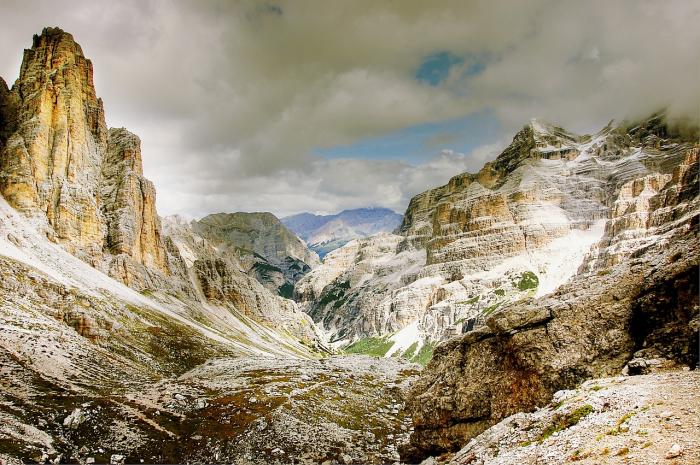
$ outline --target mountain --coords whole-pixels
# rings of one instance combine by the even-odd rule
[[[669,121],[662,112],[633,124],[608,125],[595,135],[577,135],[538,120],[528,122],[499,156],[476,174],[464,173],[413,198],[398,229],[351,240],[328,254],[323,263],[272,214],[217,214],[194,222],[175,216],[160,220],[155,209],[155,187],[143,176],[140,140],[126,129],[106,128],[102,102],[93,89],[93,67],[71,35],[57,28],[45,28],[24,54],[19,78],[11,88],[0,82],[0,463],[388,463],[529,463],[659,461],[662,454],[676,464],[694,464],[700,448],[692,433],[698,416],[697,374],[700,320],[698,278],[700,208],[698,127]],[[294,301],[281,296],[294,284]]]
[[[2,127],[0,143],[0,192],[5,200],[3,228],[8,234],[10,257],[24,264],[51,271],[51,276],[86,290],[94,288],[107,292],[124,287],[106,277],[103,273],[134,290],[187,309],[197,308],[195,320],[220,330],[247,333],[250,328],[236,318],[251,318],[272,328],[258,327],[264,338],[250,344],[252,352],[257,354],[256,344],[273,351],[307,352],[298,339],[314,344],[318,337],[307,317],[292,303],[272,295],[236,267],[207,253],[194,257],[192,266],[199,269],[217,265],[216,279],[227,279],[230,293],[215,302],[221,309],[208,308],[213,299],[200,291],[209,285],[212,275],[193,274],[170,237],[164,236],[155,206],[156,193],[153,184],[143,176],[140,139],[125,129],[106,128],[103,105],[94,90],[92,65],[71,35],[57,28],[45,28],[41,35],[34,37],[32,47],[26,50],[17,82],[9,90],[2,81]],[[297,340],[280,335],[281,348],[262,341],[274,334],[275,328],[296,336]],[[95,269],[91,274],[73,256]],[[218,314],[224,309],[232,314],[223,319]],[[149,302],[155,309],[163,303]],[[56,252],[56,245],[69,254]]]
[[[428,368],[408,397],[415,427],[410,446],[404,449],[403,458],[411,461],[443,451],[455,451],[490,426],[514,414],[546,405],[558,390],[573,388],[586,379],[624,374],[640,374],[698,364],[698,329],[700,325],[698,303],[698,227],[700,210],[697,132],[687,137],[668,124],[662,114],[636,124],[607,128],[593,138],[583,138],[566,149],[568,156],[551,160],[549,145],[542,154],[539,142],[542,125],[531,125],[515,138],[514,145],[530,138],[530,156],[510,170],[499,171],[519,157],[510,147],[487,170],[498,174],[493,186],[506,195],[497,202],[505,202],[514,219],[522,212],[539,212],[522,226],[525,246],[530,254],[552,235],[569,238],[568,250],[575,245],[561,222],[554,229],[551,214],[543,215],[542,199],[562,210],[569,225],[604,220],[604,230],[580,260],[568,259],[575,268],[572,278],[540,298],[510,299],[475,315],[463,334],[438,347]],[[500,248],[517,257],[520,240],[516,234],[505,232],[513,227],[507,217],[497,221],[469,215],[485,209],[478,204],[483,196],[471,197],[469,180],[457,188],[422,197],[426,217],[433,219],[431,229],[415,227],[416,223],[403,224],[410,240],[427,244],[429,265],[434,271],[454,259],[469,266],[480,265],[483,246],[494,241],[489,231],[499,230]],[[472,245],[476,228],[481,249],[460,246],[461,240]],[[531,188],[526,192],[513,188],[527,181]],[[465,196],[470,199],[460,204],[454,201]],[[505,269],[499,264],[494,268],[501,274]],[[510,179],[520,172],[517,184]],[[485,198],[493,205],[493,193]],[[545,127],[546,137],[554,134]]]
[[[369,347],[389,356],[402,354],[411,357],[471,328],[509,304],[550,294],[581,273],[594,273],[626,261],[657,240],[664,222],[684,218],[679,227],[692,221],[684,212],[688,202],[678,201],[678,213],[651,223],[650,216],[660,200],[686,183],[674,169],[693,170],[693,140],[674,132],[659,115],[637,125],[608,126],[593,136],[579,136],[540,121],[531,121],[515,136],[511,145],[476,174],[465,173],[454,177],[445,185],[413,197],[397,234],[354,241],[330,253],[322,264],[298,282],[294,292],[305,309],[326,332],[332,344],[351,350]]]
[[[258,282],[257,268],[275,268],[266,275],[290,283],[318,262],[318,257],[270,214],[215,215],[193,223],[176,216],[160,221],[155,208],[155,187],[143,175],[140,139],[125,129],[106,128],[102,101],[95,94],[92,65],[71,35],[58,28],[45,28],[25,52],[18,81],[10,88],[0,81],[0,373],[0,463],[169,463],[204,462],[287,463],[303,456],[311,462],[335,461],[384,463],[398,460],[397,447],[388,437],[407,442],[410,419],[400,412],[407,388],[416,377],[418,366],[399,361],[354,357],[321,358],[327,353],[320,330],[294,301],[279,296]],[[348,386],[339,398],[338,386]]]
[[[360,209],[345,210],[333,215],[316,215],[308,213],[304,213],[282,218],[281,221],[292,231],[309,244],[309,248],[317,253],[322,258],[331,251],[340,247],[353,239],[368,237],[381,232],[392,232],[401,224],[402,216],[389,209],[383,208],[362,208]]]
[[[241,264],[243,270],[253,276],[269,289],[285,297],[291,297],[295,283],[313,268],[321,263],[315,252],[310,251],[302,241],[290,231],[272,213],[239,213],[220,213],[206,216],[200,220],[192,222],[192,230],[206,239],[220,251],[231,256]]]

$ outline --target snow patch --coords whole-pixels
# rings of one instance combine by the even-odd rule
[[[394,343],[390,349],[385,355],[385,357],[390,357],[398,351],[405,352],[409,347],[415,343],[418,343],[414,353],[418,353],[422,346],[424,337],[419,328],[419,320],[414,320],[414,321],[390,337],[389,340],[393,341]]]

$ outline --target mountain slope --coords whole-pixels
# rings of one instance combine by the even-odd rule
[[[308,213],[302,213],[280,219],[287,227],[308,243],[310,248],[316,252],[322,258],[328,253],[353,239],[368,237],[381,232],[393,232],[401,222],[402,216],[389,209],[383,208],[363,208],[361,209],[345,210],[333,215],[316,215]]]
[[[290,231],[272,213],[248,213],[239,212],[213,214],[191,223],[192,230],[206,239],[216,247],[218,251],[229,256],[240,264],[243,270],[253,276],[270,290],[286,297],[291,297],[294,284],[305,274],[321,263],[317,255],[308,249],[304,243]]]

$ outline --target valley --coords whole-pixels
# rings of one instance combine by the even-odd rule
[[[144,177],[140,138],[124,128],[107,128],[104,104],[95,92],[92,64],[69,32],[46,27],[25,51],[18,80],[11,86],[0,83],[0,463],[244,463],[452,463],[467,464],[564,463],[650,463],[672,453],[673,464],[692,464],[700,452],[698,443],[686,433],[698,424],[698,223],[698,128],[657,113],[633,122],[611,123],[593,135],[579,135],[536,119],[526,122],[503,151],[476,173],[455,173],[448,183],[413,196],[403,216],[385,207],[346,210],[334,215],[300,214],[279,219],[270,212],[220,212],[197,219],[157,215],[155,185]]]

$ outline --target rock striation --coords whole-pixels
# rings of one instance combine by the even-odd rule
[[[656,117],[642,124],[647,134],[635,142],[635,129],[611,135],[605,139],[624,137],[634,145],[612,155],[619,160],[633,161],[637,169],[616,163],[617,169],[611,172],[615,185],[603,236],[586,257],[578,274],[554,293],[537,300],[525,300],[507,305],[486,316],[484,324],[437,347],[432,361],[410,395],[415,431],[404,455],[407,461],[458,449],[493,424],[512,414],[547,404],[556,390],[572,388],[585,379],[641,370],[653,361],[663,360],[695,367],[698,363],[698,218],[700,203],[698,195],[698,145],[678,139],[668,139],[668,129]],[[650,166],[659,171],[649,173]]]
[[[317,338],[313,323],[292,302],[278,298],[239,270],[238,261],[221,263],[221,256],[211,253],[211,245],[199,249],[196,257],[183,257],[174,240],[163,233],[157,212],[155,187],[143,174],[140,138],[123,128],[107,129],[102,102],[96,95],[91,64],[71,35],[58,28],[45,28],[25,52],[18,80],[9,90],[4,81],[0,81],[0,194],[50,241],[58,244],[68,252],[133,289],[166,300],[176,297],[184,308],[196,308],[200,319],[221,319],[217,312],[229,313],[223,319],[232,324],[243,324],[230,318],[248,318],[266,326],[263,332],[281,329],[313,346]],[[291,291],[293,280],[318,263],[318,258],[307,250],[301,241],[290,233],[274,218],[262,217],[240,230],[239,240],[258,225],[258,233],[252,243],[242,241],[241,248],[261,255],[257,260],[267,264],[262,255],[269,255],[272,263],[287,264],[282,284]],[[278,228],[268,236],[262,237],[270,223]],[[212,240],[220,246],[224,236],[211,235]],[[29,243],[18,239],[20,250]],[[8,229],[17,232],[14,224]]]
[[[312,347],[321,344],[321,338],[314,323],[309,316],[302,311],[294,301],[282,297],[268,289],[246,270],[245,266],[238,259],[238,255],[230,253],[230,249],[220,243],[216,244],[195,232],[196,222],[190,222],[179,216],[171,216],[163,219],[164,233],[182,259],[181,268],[194,288],[195,297],[201,301],[226,309],[236,314],[287,332]]]
[[[92,63],[84,57],[80,47],[70,35],[57,28],[47,28],[38,36],[34,36],[32,48],[25,50],[19,78],[10,91],[10,105],[3,105],[11,114],[3,131],[8,134],[0,155],[0,193],[16,208],[45,221],[50,228],[50,233],[69,250],[88,260],[98,260],[101,254],[105,233],[105,228],[98,200],[102,161],[107,147],[107,133],[102,102],[94,92]]]
[[[101,188],[102,212],[106,221],[107,231],[104,250],[114,256],[109,263],[109,273],[131,286],[146,287],[145,283],[133,281],[143,274],[130,271],[130,262],[134,262],[152,270],[156,270],[166,276],[171,275],[170,266],[161,233],[161,227],[155,204],[156,193],[153,183],[143,177],[140,144],[140,139],[125,129],[111,128],[109,132],[107,155],[102,166],[102,181]]]
[[[387,338],[395,346],[386,354],[409,350],[413,343],[445,340],[482,324],[490,314],[516,301],[548,295],[582,271],[599,270],[628,259],[656,240],[660,226],[673,223],[670,205],[685,202],[673,197],[683,183],[679,180],[695,161],[692,131],[681,132],[668,125],[661,113],[635,125],[607,126],[595,135],[578,136],[535,119],[527,124],[500,155],[476,174],[466,173],[455,176],[445,185],[418,195],[411,200],[396,239],[387,240],[386,247],[369,246],[371,240],[360,240],[341,255],[366,247],[373,250],[371,261],[358,254],[351,260],[333,260],[330,254],[323,265],[297,283],[297,294],[308,310],[340,345],[371,337]],[[397,273],[393,266],[401,254],[422,254],[425,262]],[[392,276],[392,285],[386,286],[387,276]],[[363,307],[357,302],[373,302]],[[327,287],[319,292],[320,283]]]
[[[26,50],[17,82],[8,91],[3,81],[0,87],[2,122],[0,154],[0,191],[10,204],[31,218],[44,229],[49,238],[63,245],[67,250],[96,267],[110,273],[128,285],[143,288],[153,285],[159,276],[166,277],[170,274],[167,254],[160,233],[159,222],[155,207],[155,188],[143,177],[139,139],[124,129],[107,130],[102,101],[95,94],[92,63],[84,57],[82,50],[71,35],[58,28],[46,28],[33,41],[32,47]]]

